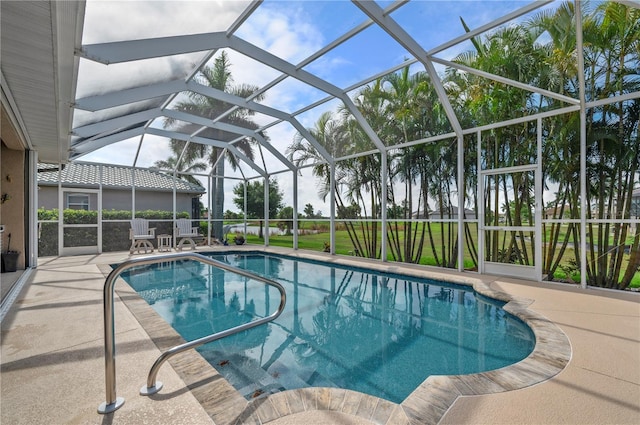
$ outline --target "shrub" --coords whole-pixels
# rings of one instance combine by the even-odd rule
[[[39,223],[39,239],[38,248],[39,256],[58,256],[58,222],[45,222],[43,223]],[[57,209],[56,211],[56,219],[57,217]]]
[[[130,246],[129,234],[131,211],[125,210],[112,210],[102,210],[102,252],[127,251]],[[59,255],[58,248],[58,226],[59,214],[58,209],[47,210],[43,208],[38,208],[38,221],[46,221],[39,224],[39,239],[38,244],[39,256],[52,256]],[[157,220],[172,220],[174,212],[161,210],[145,210],[136,212],[136,217],[150,219],[150,227],[156,227],[156,235],[165,234],[173,234],[173,223],[169,221],[153,221]],[[66,230],[65,246],[72,247],[95,243],[96,233],[91,229],[76,228]],[[97,211],[65,209],[63,215],[65,224],[97,224]],[[177,218],[190,218],[189,213],[184,211],[175,214]],[[110,220],[128,220],[119,222],[110,222]],[[157,242],[153,240],[154,247]]]

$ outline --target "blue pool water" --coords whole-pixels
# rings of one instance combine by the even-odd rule
[[[248,399],[263,393],[312,386],[325,386],[352,389],[400,403],[430,375],[466,374],[496,369],[520,361],[533,351],[535,340],[530,328],[501,309],[503,303],[480,296],[467,287],[391,274],[375,274],[363,269],[341,267],[289,257],[251,253],[209,255],[213,258],[279,281],[287,290],[287,306],[281,316],[273,322],[200,347],[199,351],[226,379]],[[122,274],[124,278],[187,342],[265,316],[278,309],[279,291],[262,283],[192,261],[180,261],[133,269]]]

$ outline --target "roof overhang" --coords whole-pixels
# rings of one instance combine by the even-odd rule
[[[9,146],[37,151],[40,161],[61,163],[69,160],[71,122],[79,59],[75,55],[76,48],[80,47],[84,16],[85,1],[1,1],[0,5],[1,25],[1,75],[3,122],[11,123],[23,146]]]

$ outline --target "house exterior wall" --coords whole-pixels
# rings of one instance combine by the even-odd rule
[[[17,266],[18,269],[25,269],[25,242],[26,238],[25,231],[25,151],[10,149],[6,146],[4,140],[1,144],[0,159],[1,170],[0,183],[0,192],[5,199],[0,205],[0,224],[4,225],[4,232],[1,233],[2,241],[2,252],[6,252],[8,245],[8,235],[11,234],[11,239],[9,249],[13,251],[20,251]]]
[[[136,190],[135,194],[136,198],[136,210],[162,210],[171,211],[173,208],[173,192],[149,191]],[[102,203],[103,209],[110,210],[132,210],[132,195],[130,189],[123,190],[113,189],[103,189]],[[38,199],[38,207],[48,209],[58,208],[58,192],[56,186],[39,186]],[[191,213],[192,198],[197,196],[187,193],[176,193],[176,212],[186,211]],[[97,194],[93,193],[89,193],[89,205],[92,210],[97,209]]]
[[[149,191],[136,191],[136,210],[143,210],[148,209],[155,210],[172,210],[173,208],[172,193]],[[191,201],[194,196],[195,195],[182,193],[176,193],[176,212],[188,211],[191,215]]]

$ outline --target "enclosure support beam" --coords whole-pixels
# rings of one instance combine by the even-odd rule
[[[382,178],[381,187],[381,236],[381,260],[385,263],[387,260],[387,240],[386,236],[387,232],[387,192],[388,176],[387,169],[388,154],[387,150],[383,150],[380,152],[381,156],[381,174]],[[378,225],[374,221],[374,225]],[[375,217],[372,218],[375,220]]]
[[[38,152],[35,150],[29,150],[27,154],[28,158],[29,175],[33,176],[29,179],[27,192],[29,200],[28,222],[30,231],[27,234],[29,245],[26,258],[27,262],[27,269],[30,267],[37,268],[38,258],[38,241],[39,237],[38,232],[38,221],[37,206],[39,205],[38,200],[38,185],[37,178],[32,178],[37,175],[38,166]]]
[[[103,239],[103,235],[102,231],[103,227],[103,207],[102,203],[103,187],[103,183],[104,165],[100,164],[98,168],[99,176],[99,184],[97,196],[97,221],[98,225],[96,231],[97,229],[97,250],[98,254],[102,254]]]
[[[458,196],[458,231],[457,235],[458,247],[458,271],[464,271],[464,213],[466,189],[464,177],[465,177],[464,170],[464,138],[462,134],[459,134],[457,138],[457,164]]]
[[[476,130],[476,158],[477,180],[477,195],[476,197],[478,201],[477,210],[477,220],[478,256],[477,260],[479,273],[484,275],[485,269],[485,248],[484,219],[485,215],[484,202],[484,178],[481,174],[482,166],[482,151],[481,147],[482,135],[481,130]]]
[[[172,229],[176,228],[176,221],[177,217],[176,213],[177,205],[177,183],[176,181],[177,177],[175,168],[172,175],[173,179],[172,197],[173,207],[173,214]],[[177,232],[173,231],[173,247],[177,247],[177,238],[176,233]]]
[[[535,202],[534,218],[535,232],[535,240],[532,241],[535,250],[534,255],[534,262],[536,274],[535,279],[542,282],[543,266],[542,240],[543,238],[542,213],[544,208],[543,195],[543,179],[542,175],[543,171],[542,164],[543,159],[542,152],[542,133],[543,129],[542,122],[542,118],[537,118],[537,147],[535,179],[535,188],[534,192]]]
[[[247,196],[247,182],[246,178],[243,182],[244,202],[244,222],[243,220],[244,227],[244,231],[243,233],[246,241],[247,235],[247,203],[248,205]]]
[[[264,179],[264,225],[265,227],[263,236],[264,238],[264,245],[265,247],[269,246],[269,219],[270,201],[269,196],[270,188],[269,190],[270,179],[268,175]]]
[[[418,42],[414,39],[395,21],[390,16],[386,16],[381,8],[375,2],[371,2],[358,0],[352,0],[352,2],[381,28],[393,38],[419,61],[424,67],[432,81],[436,93],[443,106],[445,112],[456,135],[462,135],[462,128],[450,102],[440,79],[431,60],[427,55],[427,53]]]
[[[292,173],[293,175],[293,218],[292,216],[293,222],[293,249],[296,250],[298,249],[298,171],[294,169]]]
[[[330,253],[335,256],[335,243],[336,239],[335,222],[335,214],[336,210],[335,205],[335,163],[331,163],[330,166],[330,227]]]
[[[582,24],[581,0],[575,0],[576,32],[576,45],[579,87],[580,111],[580,240],[580,261],[581,287],[586,290],[587,284],[587,251],[586,247],[587,239],[586,223],[587,211],[588,206],[586,200],[587,185],[586,172],[586,156],[587,152],[586,139],[586,112],[585,89],[584,66],[584,58]]]

